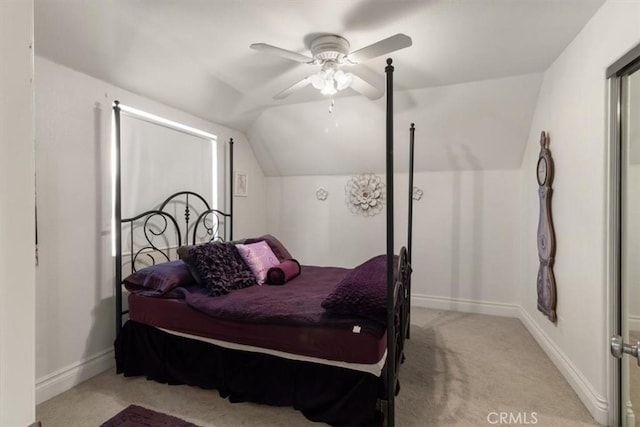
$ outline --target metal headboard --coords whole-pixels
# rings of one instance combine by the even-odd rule
[[[214,241],[225,241],[231,239],[231,215],[216,209],[212,209],[204,197],[192,191],[181,191],[170,196],[161,203],[159,208],[143,212],[133,217],[120,219],[121,228],[123,264],[128,267],[128,273],[136,271],[140,268],[162,262],[170,261],[177,258],[177,249],[181,246],[187,244],[196,244]]]
[[[187,191],[181,191],[170,196],[161,204],[159,209],[165,212],[172,208],[182,207],[184,210],[184,229],[185,243],[195,244],[210,241],[219,241],[232,240],[232,217],[230,213],[226,213],[216,209],[211,209],[205,198],[195,192]],[[194,209],[197,205],[193,203],[194,199],[202,204],[203,209]],[[195,221],[190,225],[192,215],[197,215]],[[184,196],[184,202],[180,199]]]

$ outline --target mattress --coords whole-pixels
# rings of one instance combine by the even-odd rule
[[[385,361],[386,353],[386,333],[375,333],[375,328],[367,327],[367,319],[354,318],[338,327],[318,326],[306,324],[255,323],[211,317],[189,306],[183,299],[155,298],[130,293],[128,300],[130,320],[158,328],[172,334],[208,342],[227,348],[264,353],[295,360],[300,360],[347,368],[372,373],[379,376]]]

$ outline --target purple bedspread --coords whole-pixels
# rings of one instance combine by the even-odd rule
[[[303,266],[301,275],[281,286],[254,286],[232,292],[226,295],[210,297],[199,292],[183,290],[185,301],[189,306],[210,316],[222,319],[253,323],[292,324],[344,327],[352,328],[356,324],[378,335],[384,330],[381,326],[362,318],[350,316],[329,315],[321,305],[323,301],[336,285],[351,269],[332,267]]]

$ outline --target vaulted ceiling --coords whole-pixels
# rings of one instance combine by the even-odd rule
[[[309,86],[280,101],[273,100],[274,95],[315,71],[311,66],[249,49],[249,44],[263,42],[308,55],[310,42],[317,34],[332,33],[348,38],[353,51],[400,32],[409,35],[414,45],[389,55],[394,60],[398,139],[414,121],[423,153],[417,155],[417,170],[519,168],[542,75],[605,0],[181,0],[35,0],[35,29],[36,53],[56,62],[205,119],[245,131],[267,176],[342,174],[383,169],[384,100],[370,100],[349,89],[337,94],[332,114],[328,110],[330,100]],[[382,79],[386,55],[359,64],[358,73],[373,79]]]

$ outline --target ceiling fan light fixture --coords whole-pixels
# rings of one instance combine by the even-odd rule
[[[337,69],[337,63],[330,61],[325,63],[320,71],[314,74],[309,77],[311,83],[313,87],[321,91],[321,94],[326,95],[334,95],[339,91],[349,87],[353,80],[354,76],[350,73],[346,73]]]
[[[330,79],[326,79],[324,87],[321,90],[321,94],[326,95],[333,95],[337,93],[337,90],[334,82],[333,79],[329,80]]]
[[[312,85],[315,89],[321,90],[324,88],[326,79],[324,75],[321,71],[310,76],[310,80]]]
[[[335,71],[334,77],[336,84],[336,89],[339,91],[348,88],[352,84],[354,76],[352,73],[346,73],[341,70]]]

